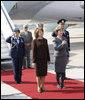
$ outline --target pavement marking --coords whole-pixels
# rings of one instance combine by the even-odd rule
[[[24,94],[18,90],[7,84],[1,81],[1,98],[4,99],[32,99],[32,98]]]

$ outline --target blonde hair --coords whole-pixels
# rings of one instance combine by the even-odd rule
[[[58,35],[58,31],[61,30],[62,30],[62,29],[61,25],[58,25],[55,29],[55,34]]]
[[[35,38],[38,38],[39,36],[39,31],[40,29],[43,33],[44,32],[43,28],[38,27],[38,28],[35,29],[34,34]]]

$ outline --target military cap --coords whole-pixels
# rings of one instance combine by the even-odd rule
[[[16,31],[20,32],[19,28],[16,28],[12,31],[14,32],[18,32]]]
[[[43,28],[43,24],[39,23],[41,24],[38,24],[38,27]]]
[[[22,26],[24,27],[22,28],[27,27],[29,26],[26,24]]]
[[[59,19],[61,20],[58,20],[57,24],[61,24],[59,23],[66,24],[64,23],[68,20],[63,19]]]

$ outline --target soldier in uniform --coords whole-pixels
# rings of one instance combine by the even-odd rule
[[[10,55],[12,58],[12,62],[14,75],[15,83],[19,84],[22,83],[21,77],[22,75],[22,63],[23,65],[22,61],[23,63],[23,58],[24,58],[26,54],[25,49],[24,39],[21,37],[20,36],[20,30],[17,28],[16,27],[13,31],[13,35],[8,37],[6,40],[6,42],[10,43],[11,45]]]
[[[23,30],[20,35],[22,36],[20,37],[23,37],[25,42],[26,54],[27,59],[24,59],[23,64],[23,68],[31,68],[30,65],[30,56],[31,46],[33,38],[32,39],[32,34],[29,30],[28,32],[28,25],[23,25]]]

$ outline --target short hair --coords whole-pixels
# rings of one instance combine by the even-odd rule
[[[58,25],[55,30],[56,35],[58,35],[58,31],[63,30],[61,26],[62,25]]]
[[[43,28],[39,28],[39,27],[35,29],[34,34],[35,38],[38,38],[39,37],[38,33],[39,35],[39,31],[40,29],[43,33],[44,32]]]

